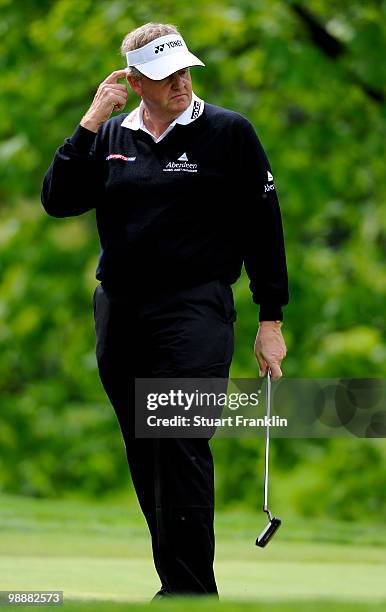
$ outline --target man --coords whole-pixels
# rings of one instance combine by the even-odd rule
[[[281,377],[280,363],[287,353],[281,329],[283,316],[281,307],[288,303],[288,281],[280,210],[269,162],[250,122],[238,113],[204,102],[193,93],[189,67],[204,64],[190,52],[175,26],[149,23],[127,34],[122,44],[122,54],[127,57],[128,69],[114,71],[99,86],[92,103],[70,138],[58,149],[43,182],[42,202],[47,213],[56,217],[74,216],[95,208],[101,248],[96,277],[100,282],[94,293],[94,311],[96,330],[96,353],[100,377],[116,413],[121,428],[132,479],[151,534],[155,566],[162,584],[155,598],[179,594],[218,594],[213,570],[214,548],[214,491],[213,462],[208,439],[141,439],[134,436],[134,378],[228,377],[233,351],[233,323],[236,317],[231,286],[238,278],[244,261],[254,302],[260,305],[259,326],[254,349],[262,376],[270,367],[273,379]],[[130,113],[109,118],[112,112],[123,110],[128,98],[126,86],[117,82],[123,76],[142,103]]]

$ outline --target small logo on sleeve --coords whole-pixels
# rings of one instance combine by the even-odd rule
[[[136,160],[136,156],[131,157],[125,156],[121,154],[111,154],[106,157],[106,160],[116,159],[120,159],[127,162],[133,162]]]
[[[275,190],[275,186],[273,182],[273,176],[270,171],[267,170],[267,179],[269,182],[264,185],[264,193],[266,193],[270,191]]]

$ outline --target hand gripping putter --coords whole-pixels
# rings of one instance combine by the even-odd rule
[[[267,416],[266,438],[265,449],[265,465],[264,488],[264,500],[263,511],[267,513],[269,520],[268,524],[261,532],[256,540],[256,546],[265,547],[277,530],[281,524],[281,519],[277,517],[273,517],[268,507],[268,471],[269,449],[269,426],[270,412],[271,390],[271,372],[269,367],[267,373],[267,385],[266,398],[267,410],[266,408]]]

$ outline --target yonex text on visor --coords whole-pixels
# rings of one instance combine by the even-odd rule
[[[144,75],[153,80],[160,80],[179,70],[192,66],[205,66],[205,64],[189,51],[182,37],[177,34],[170,34],[165,36],[159,37],[147,44],[139,48],[132,51],[126,52],[127,63],[128,67],[135,67]]]

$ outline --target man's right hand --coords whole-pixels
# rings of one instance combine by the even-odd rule
[[[109,118],[112,112],[122,110],[126,104],[128,97],[127,86],[117,83],[118,79],[124,78],[127,73],[125,68],[121,70],[113,71],[99,86],[90,107],[80,121],[80,125],[96,133],[100,125]]]

